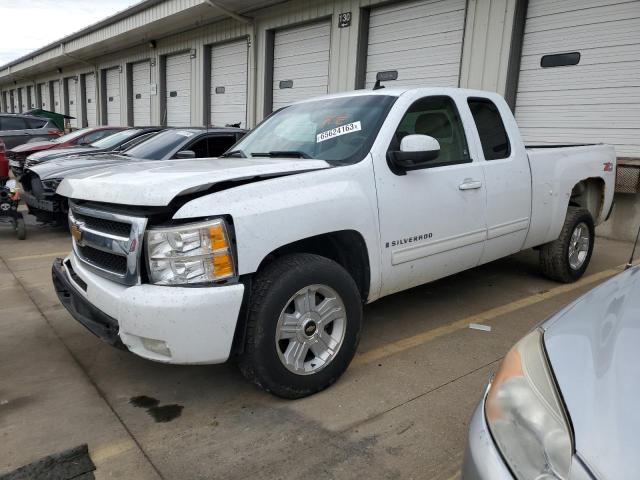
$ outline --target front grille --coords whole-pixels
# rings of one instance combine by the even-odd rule
[[[76,213],[73,215],[77,220],[84,223],[86,227],[99,232],[122,237],[129,238],[131,231],[131,224],[124,223],[97,217],[92,217]]]
[[[30,190],[33,195],[39,198],[41,198],[44,194],[44,188],[40,179],[37,175],[33,174],[30,179]]]
[[[107,252],[85,245],[76,245],[77,250],[81,258],[88,262],[94,266],[122,276],[126,275],[127,269],[127,261],[126,257]]]
[[[148,218],[117,213],[96,208],[92,206],[78,205],[70,200],[69,220],[75,252],[78,260],[94,271],[98,275],[126,285],[134,285],[140,282],[140,275],[141,253],[144,232]]]

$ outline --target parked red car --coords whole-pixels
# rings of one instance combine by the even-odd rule
[[[23,173],[25,158],[35,152],[57,148],[64,148],[79,145],[86,145],[125,129],[126,127],[103,126],[101,127],[91,127],[80,129],[54,139],[43,141],[37,141],[21,144],[7,151],[7,158],[12,171],[15,177],[19,178]]]
[[[9,169],[5,151],[5,146],[4,142],[0,139],[0,185],[3,185],[9,177]]]

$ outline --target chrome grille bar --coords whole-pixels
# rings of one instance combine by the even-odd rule
[[[107,211],[79,205],[70,201],[69,216],[69,224],[73,239],[73,247],[76,258],[96,274],[123,284],[132,285],[140,283],[141,252],[143,237],[147,222],[147,218],[124,215]],[[113,255],[126,260],[126,269],[114,270],[114,265],[124,265],[123,261],[114,261]],[[129,231],[128,238],[122,234]]]

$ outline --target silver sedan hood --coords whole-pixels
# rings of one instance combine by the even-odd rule
[[[69,198],[137,206],[167,206],[175,197],[203,191],[216,184],[223,182],[245,180],[255,178],[261,179],[290,174],[329,168],[329,164],[322,160],[279,158],[210,158],[206,159],[126,162],[93,169],[66,177],[57,189],[57,193]]]
[[[635,267],[617,276],[591,291],[544,324],[546,349],[574,429],[577,453],[598,479],[637,479],[640,471],[639,439],[640,417],[640,267]]]

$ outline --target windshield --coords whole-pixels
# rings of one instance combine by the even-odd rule
[[[85,134],[93,129],[92,127],[88,127],[83,129],[77,130],[52,140],[51,141],[58,144],[73,140]]]
[[[141,130],[137,129],[129,129],[118,132],[96,141],[90,144],[93,147],[103,149],[115,148],[123,143],[141,132]]]
[[[321,159],[339,163],[354,163],[361,160],[371,147],[386,116],[396,97],[381,95],[363,95],[313,101],[289,106],[275,113],[242,139],[227,156],[235,155],[248,157],[265,156],[280,156]]]
[[[190,139],[195,138],[196,133],[188,130],[166,130],[131,148],[126,151],[127,156],[144,159],[155,160],[167,159],[177,147],[185,143]]]

